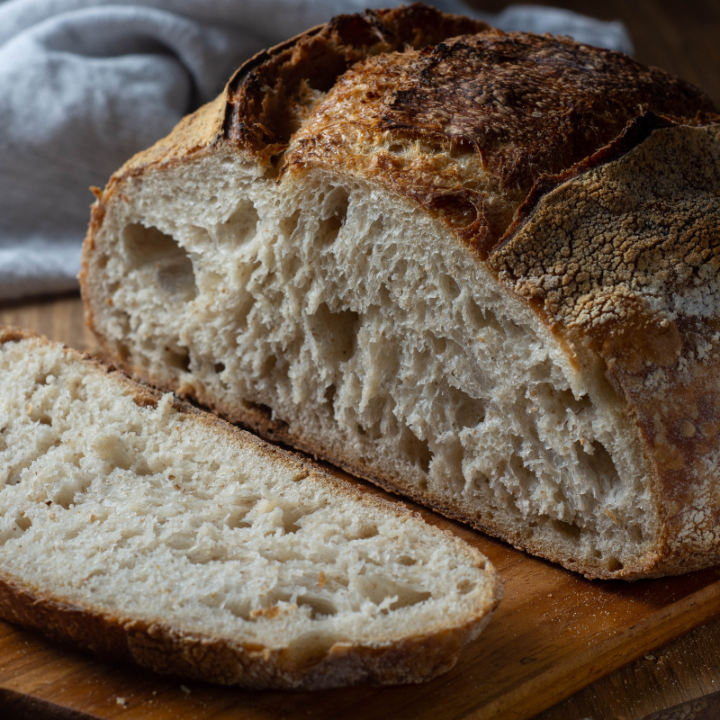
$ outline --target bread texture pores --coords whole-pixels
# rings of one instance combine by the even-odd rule
[[[638,577],[683,572],[718,562],[716,471],[720,406],[716,391],[720,166],[713,104],[700,90],[658,69],[648,68],[622,55],[551,37],[499,32],[481,24],[416,6],[340,18],[259,56],[238,71],[218,100],[185,119],[170,136],[120,169],[94,206],[81,279],[90,323],[109,357],[128,372],[204,404],[225,417],[339,464],[350,471],[591,577]]]
[[[424,681],[452,667],[464,645],[479,635],[501,596],[495,571],[482,554],[453,535],[433,527],[402,506],[365,494],[297,457],[161,393],[146,388],[68,349],[12,330],[0,329],[0,552],[0,616],[103,654],[132,660],[152,670],[245,687],[313,689],[360,683],[392,684]]]

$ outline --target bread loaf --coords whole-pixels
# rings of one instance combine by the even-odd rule
[[[221,415],[342,466],[347,470],[591,577],[632,578],[684,572],[718,562],[720,385],[718,381],[720,222],[720,147],[713,103],[688,82],[614,52],[585,46],[566,38],[504,32],[417,6],[342,17],[258,56],[239,69],[218,99],[182,121],[170,136],[124,165],[97,196],[85,248],[81,281],[89,322],[109,356],[129,373],[198,401]]]
[[[213,417],[148,388],[56,344],[12,330],[0,330],[0,616],[103,654],[129,659],[155,671],[252,688],[323,688],[360,683],[392,684],[424,681],[453,666],[462,647],[480,633],[501,596],[494,569],[478,551],[449,533],[436,529],[402,506],[363,493],[296,456],[276,448]]]

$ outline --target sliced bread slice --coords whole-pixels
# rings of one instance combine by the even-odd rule
[[[72,350],[14,329],[0,331],[0,616],[99,653],[130,659],[151,670],[253,688],[322,688],[361,683],[403,683],[424,681],[453,666],[462,647],[478,635],[501,598],[496,572],[481,553],[451,534],[433,527],[406,508],[363,492],[304,460],[178,401],[133,381]]]

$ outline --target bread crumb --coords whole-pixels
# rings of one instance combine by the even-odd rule
[[[191,692],[191,691],[188,687],[184,685],[180,685],[180,688],[182,692],[186,694],[190,694]]]
[[[656,657],[654,655],[650,654],[649,655],[645,655],[644,657],[646,660],[650,660],[652,661],[656,660]]]
[[[116,704],[122,707],[127,707],[127,702],[125,697],[118,696],[117,698],[116,696]]]

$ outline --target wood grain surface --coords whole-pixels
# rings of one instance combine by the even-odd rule
[[[433,522],[449,525],[488,554],[504,576],[507,590],[499,614],[451,673],[425,686],[381,689],[360,688],[317,694],[246,693],[149,675],[143,671],[109,664],[51,644],[38,635],[0,623],[0,717],[24,719],[100,717],[151,718],[366,718],[515,718],[535,716],[537,720],[630,720],[720,690],[720,619],[705,625],[668,644],[663,644],[720,613],[720,572],[712,570],[681,578],[630,584],[589,582],[442,519]],[[705,89],[720,106],[720,2],[708,0],[605,0],[555,0],[537,3],[560,6],[608,20],[622,19],[630,31],[638,59],[674,72]],[[0,322],[34,329],[78,349],[92,350],[95,343],[82,324],[82,306],[77,296],[0,305]],[[469,3],[487,11],[498,11],[508,3],[492,0]]]

